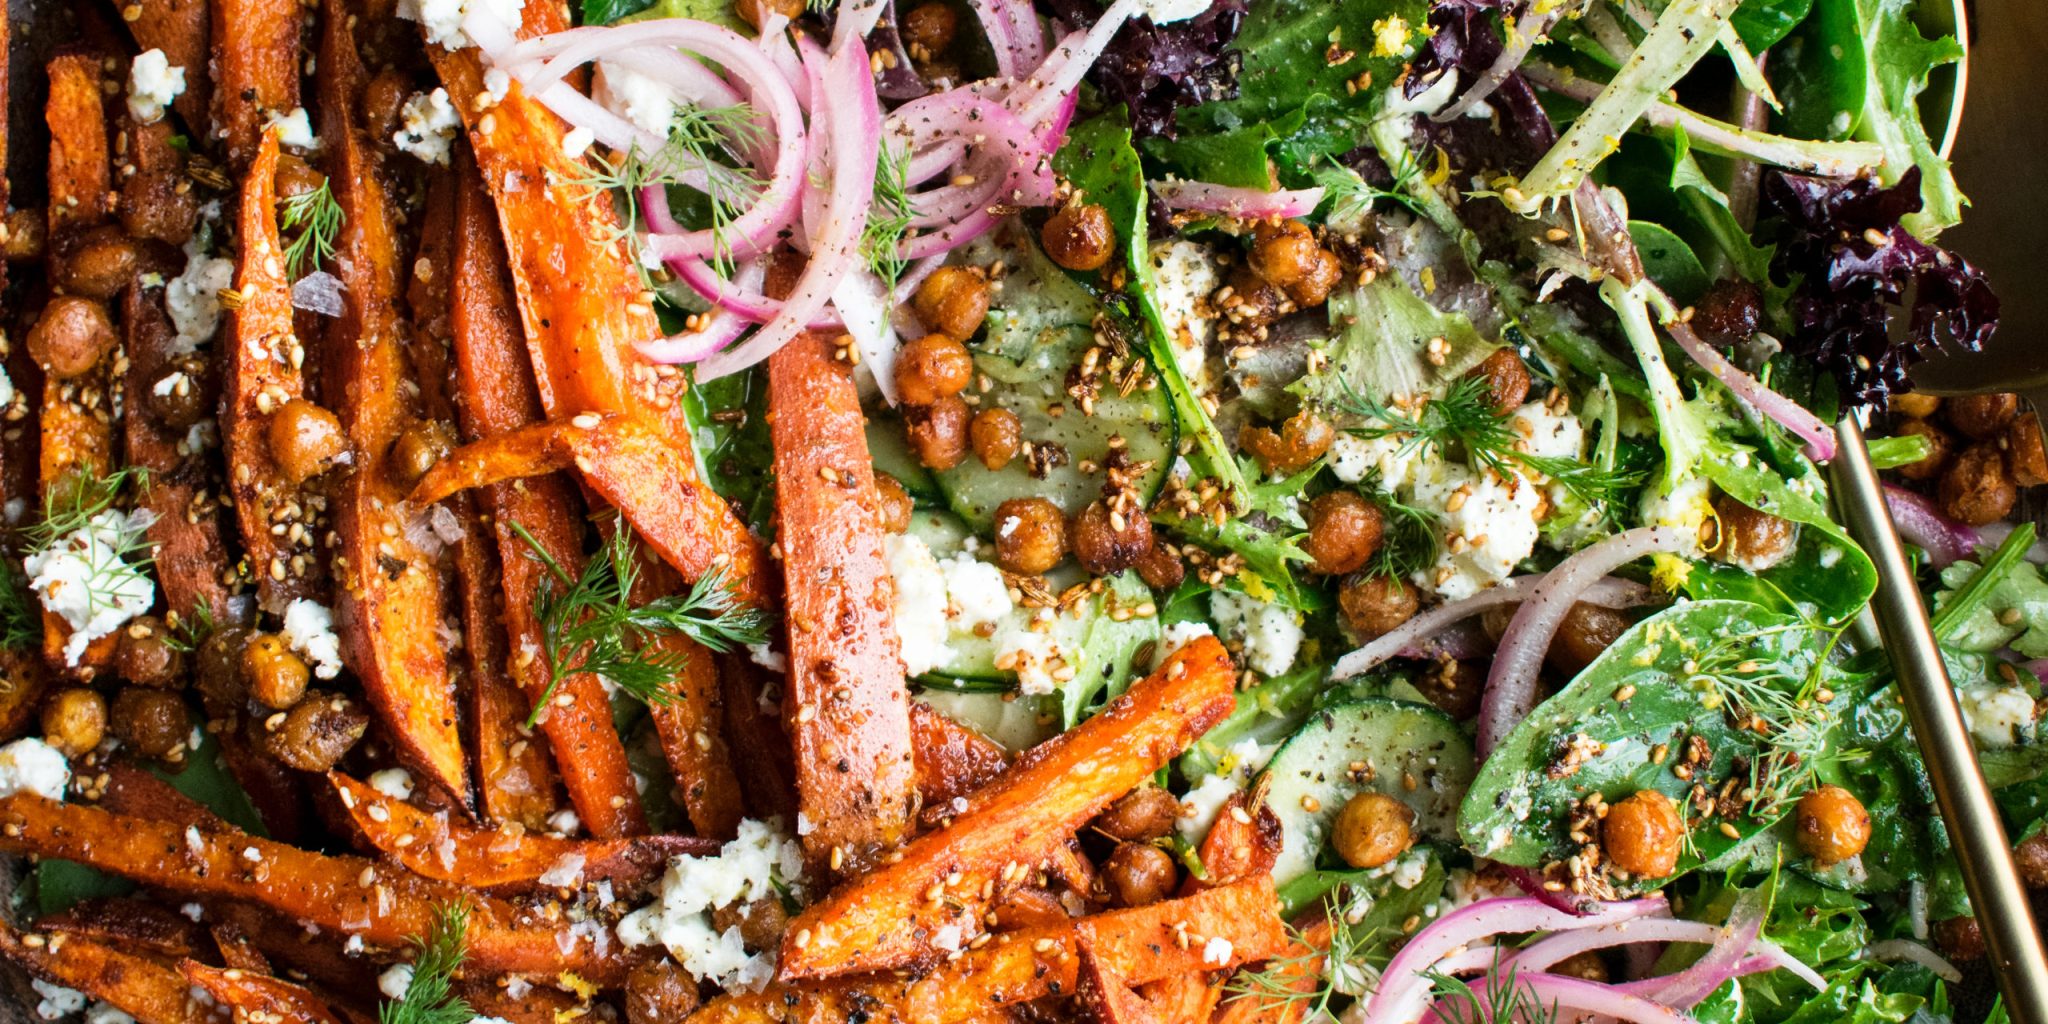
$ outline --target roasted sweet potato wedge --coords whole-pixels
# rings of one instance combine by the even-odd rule
[[[1288,998],[1284,992],[1244,992],[1222,1003],[1213,1015],[1214,1024],[1301,1024],[1311,1004],[1310,997],[1322,982],[1323,969],[1331,938],[1331,922],[1320,916],[1294,936],[1287,950],[1279,955],[1279,962],[1268,966],[1301,998]]]
[[[176,968],[84,938],[25,933],[0,925],[0,955],[33,975],[108,1003],[135,1018],[141,1024],[205,1024],[216,1020],[211,1009],[192,997],[190,984]]]
[[[1095,953],[1091,943],[1082,943],[1077,950],[1077,973],[1075,997],[1077,1007],[1091,1024],[1168,1024],[1151,1004],[1132,989],[1124,976]]]
[[[304,987],[246,969],[213,967],[187,959],[178,965],[184,977],[230,1011],[236,1020],[269,1020],[298,1022],[302,1024],[342,1024],[341,1020],[322,999]]]
[[[925,816],[948,817],[955,813],[952,802],[984,786],[1008,767],[1009,757],[1002,747],[968,726],[958,723],[920,701],[911,701],[909,708],[916,780]]]
[[[210,71],[212,128],[216,136],[223,138],[231,166],[239,171],[257,160],[270,112],[286,114],[301,106],[299,95],[301,28],[305,6],[264,0],[209,0],[212,57]]]

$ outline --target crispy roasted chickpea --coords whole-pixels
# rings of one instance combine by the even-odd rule
[[[1565,614],[1546,654],[1546,665],[1563,676],[1575,676],[1621,637],[1633,623],[1628,618],[1615,610],[1579,601]]]
[[[2038,833],[2023,840],[2016,845],[2014,853],[2015,863],[2026,886],[2031,889],[2048,889],[2048,833]]]
[[[2005,442],[2008,469],[2016,485],[2026,487],[2048,484],[2048,450],[2044,450],[2044,438],[2040,423],[2035,415],[2023,414],[2014,418],[2007,428]]]
[[[898,480],[890,474],[877,471],[875,475],[878,497],[878,516],[882,528],[888,533],[901,533],[909,528],[914,512],[914,502]]]
[[[1375,792],[1362,792],[1353,795],[1345,802],[1332,827],[1331,842],[1338,855],[1353,868],[1373,868],[1383,866],[1408,849],[1413,843],[1412,829],[1415,813],[1408,805],[1386,794]]]
[[[104,736],[108,720],[108,709],[104,698],[92,689],[77,687],[62,690],[52,696],[42,710],[41,725],[46,741],[69,757],[75,758],[96,748]]]
[[[1095,271],[1106,265],[1115,253],[1116,239],[1107,210],[1098,204],[1080,203],[1063,206],[1049,217],[1040,233],[1041,242],[1048,256],[1060,266],[1073,271]]]
[[[1303,309],[1310,309],[1324,304],[1342,276],[1342,265],[1335,255],[1326,250],[1318,250],[1316,257],[1302,278],[1282,287],[1283,291],[1296,306]]]
[[[165,167],[139,171],[122,184],[119,216],[124,230],[134,238],[156,240],[172,245],[182,245],[190,239],[196,226],[200,205],[192,192],[190,178],[173,168]]]
[[[102,300],[111,299],[137,275],[140,258],[136,244],[118,225],[108,224],[60,246],[60,255],[53,273],[54,281],[66,292]]]
[[[1109,499],[1096,499],[1074,516],[1069,528],[1069,535],[1073,552],[1082,568],[1093,575],[1109,575],[1131,567],[1153,546],[1153,530],[1141,507],[1127,511],[1112,507]]]
[[[247,694],[242,671],[242,652],[254,634],[251,630],[241,627],[229,627],[215,631],[200,644],[197,659],[196,683],[208,707],[237,707]]]
[[[1796,526],[1789,520],[1756,510],[1727,494],[1717,494],[1712,502],[1717,526],[1713,527],[1716,537],[1710,554],[1717,560],[1759,573],[1780,563],[1793,554],[1797,543]]]
[[[410,489],[455,447],[454,435],[447,425],[437,420],[422,420],[407,426],[390,446],[385,467],[386,475],[399,487]]]
[[[978,331],[988,311],[990,300],[990,290],[985,274],[977,268],[946,266],[935,271],[926,279],[913,296],[913,308],[928,330],[964,341]]]
[[[1022,429],[1020,419],[1010,410],[990,407],[977,412],[970,423],[969,431],[971,447],[981,463],[990,470],[1000,470],[1020,453],[1022,440]]]
[[[921,464],[930,469],[947,470],[956,466],[964,459],[968,446],[968,426],[970,414],[963,400],[955,395],[942,398],[929,405],[905,409],[907,437]]]
[[[129,686],[120,691],[113,702],[110,719],[114,736],[143,757],[164,758],[187,743],[193,725],[186,705],[175,693],[165,690]]]
[[[1487,402],[1496,413],[1505,415],[1526,402],[1532,380],[1525,362],[1510,348],[1502,348],[1495,351],[1469,372],[1466,376],[1483,380]]]
[[[1991,393],[1952,397],[1943,404],[1943,412],[1950,425],[1959,433],[1974,440],[1988,440],[1998,437],[2019,412],[2018,396],[2013,393]]]
[[[1801,797],[1795,808],[1795,826],[1799,847],[1823,867],[1860,855],[1868,844],[1871,834],[1871,819],[1863,804],[1848,790],[1834,785],[1822,785]]]
[[[268,431],[272,457],[288,481],[297,484],[325,472],[347,451],[347,443],[337,417],[330,411],[304,399],[295,398],[285,403],[271,419]]]
[[[939,0],[932,0],[912,8],[903,16],[902,25],[904,41],[907,47],[916,48],[912,54],[927,59],[931,56],[940,54],[950,47],[957,34],[959,17],[951,6]]]
[[[1115,839],[1128,842],[1146,842],[1167,835],[1173,828],[1181,812],[1180,801],[1166,790],[1149,782],[1135,788],[1121,797],[1094,819],[1093,828]]]
[[[624,987],[624,1003],[628,1024],[671,1024],[689,1017],[698,1009],[702,1001],[697,983],[671,958],[662,956],[639,963],[627,975]]]
[[[1260,276],[1247,265],[1241,264],[1232,270],[1225,289],[1219,291],[1213,301],[1228,322],[1234,325],[1257,328],[1269,325],[1294,308],[1286,293]]]
[[[161,688],[177,688],[185,683],[185,655],[176,644],[168,626],[155,616],[142,616],[130,622],[118,632],[114,657],[115,672],[121,678],[133,684]]]
[[[1031,885],[1012,887],[1000,895],[991,911],[995,917],[995,927],[999,930],[1009,931],[1025,928],[1056,925],[1066,922],[1070,916],[1058,897],[1046,889]]]
[[[1368,640],[1386,634],[1411,619],[1419,609],[1420,595],[1416,587],[1407,581],[1383,574],[1376,573],[1369,575],[1353,575],[1340,586],[1338,597],[1339,609],[1345,624],[1359,639]]]
[[[1546,969],[1551,973],[1601,983],[1609,982],[1610,974],[1604,960],[1594,951],[1586,951],[1570,957]]]
[[[1600,827],[1606,859],[1615,867],[1639,878],[1663,878],[1675,871],[1684,833],[1684,825],[1677,809],[1669,797],[1657,790],[1644,789],[1612,805]]]
[[[1431,664],[1415,681],[1414,685],[1430,702],[1459,722],[1472,718],[1479,710],[1488,667],[1484,662],[1473,660],[1457,660],[1445,657]]]
[[[1718,346],[1726,346],[1746,341],[1756,333],[1762,320],[1762,293],[1754,284],[1740,278],[1729,278],[1710,287],[1694,307],[1690,325],[1700,337]]]
[[[1936,947],[1951,960],[1974,961],[1982,959],[1986,951],[1986,946],[1980,923],[1972,916],[1960,916],[1934,922],[1933,931]]]
[[[315,690],[309,692],[288,712],[281,713],[281,721],[265,723],[264,745],[274,758],[295,769],[316,772],[329,771],[362,737],[370,724],[367,714],[353,702],[337,694]]]
[[[305,694],[310,678],[310,671],[305,663],[279,635],[266,633],[255,636],[243,649],[241,662],[247,690],[253,700],[275,710],[286,710],[296,705]]]
[[[0,228],[4,228],[4,237],[0,237],[0,254],[9,262],[28,262],[40,260],[44,256],[47,231],[46,219],[41,209],[21,209],[6,212]]]
[[[732,927],[739,928],[742,940],[747,949],[759,951],[773,948],[780,942],[788,922],[787,914],[778,898],[767,897],[742,904],[732,904],[716,909],[713,914],[713,927],[721,933]]]
[[[1937,485],[1937,497],[1942,513],[1968,526],[1982,526],[2003,519],[2012,509],[2017,499],[2017,490],[2007,471],[2003,454],[1993,444],[1977,443],[1963,450],[1942,474]]]
[[[972,356],[960,341],[942,334],[930,334],[907,344],[900,350],[894,369],[894,379],[901,401],[912,406],[925,406],[945,397],[957,395],[973,380],[974,365]]]
[[[27,334],[26,342],[30,357],[50,375],[59,379],[73,379],[91,371],[115,348],[119,340],[110,317],[101,302],[76,295],[64,295],[51,299]]]
[[[148,409],[162,425],[178,430],[186,430],[214,414],[217,396],[202,362],[191,360],[167,368],[156,380],[144,398]]]
[[[1103,868],[1103,881],[1115,902],[1122,907],[1139,907],[1158,902],[1171,894],[1178,879],[1177,869],[1170,855],[1159,848],[1146,843],[1125,842],[1118,845],[1105,862]]]
[[[1270,474],[1292,475],[1306,468],[1324,455],[1335,441],[1336,432],[1329,423],[1305,407],[1283,422],[1277,430],[1263,427],[1249,427],[1240,432],[1240,445],[1256,457]]]
[[[1902,416],[1921,419],[1932,418],[1942,405],[1939,397],[1918,392],[1901,393],[1890,396],[1890,410]]]
[[[1067,550],[1066,521],[1057,505],[1045,498],[1011,498],[998,505],[993,519],[997,562],[1004,570],[1021,575],[1038,575],[1050,570],[1065,557]]]
[[[1135,567],[1141,579],[1155,591],[1169,591],[1178,586],[1184,580],[1186,571],[1185,566],[1176,550],[1155,533],[1153,546],[1139,557]]]
[[[1946,431],[1926,419],[1908,418],[1898,422],[1895,432],[1898,436],[1918,436],[1926,439],[1929,449],[1928,455],[1915,462],[1896,467],[1894,471],[1903,478],[1918,481],[1934,479],[1948,463],[1955,446],[1953,440]]]
[[[1247,258],[1249,267],[1267,282],[1284,289],[1302,280],[1313,272],[1323,249],[1307,225],[1298,219],[1276,222],[1260,222],[1254,230],[1253,243]]]
[[[1303,549],[1313,560],[1312,569],[1326,575],[1343,575],[1362,569],[1380,548],[1384,527],[1384,515],[1375,503],[1349,490],[1339,490],[1322,494],[1310,503],[1307,516],[1308,535],[1302,544]]]

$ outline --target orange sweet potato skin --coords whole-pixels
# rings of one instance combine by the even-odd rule
[[[1167,1024],[1153,1006],[1131,989],[1127,979],[1096,955],[1091,944],[1082,944],[1077,952],[1076,1004],[1090,1024]]]
[[[21,933],[0,925],[0,955],[34,975],[109,1003],[146,1024],[200,1024],[215,1020],[209,1009],[191,997],[190,985],[179,971],[149,959],[83,938],[67,937],[53,946],[46,936]]]
[[[211,68],[212,105],[211,118],[215,132],[224,138],[231,167],[240,169],[257,160],[268,112],[289,112],[300,106],[300,38],[304,5],[263,0],[210,0],[210,29],[213,42]]]
[[[769,414],[777,487],[778,536],[787,579],[803,581],[787,590],[789,675],[784,713],[795,749],[800,811],[813,828],[802,840],[811,863],[857,871],[910,834],[915,775],[907,693],[892,615],[894,583],[884,560],[874,478],[864,434],[864,420],[848,363],[834,359],[829,339],[806,333],[769,359]]]
[[[303,987],[252,971],[213,967],[186,959],[179,965],[183,975],[194,986],[205,991],[217,1002],[230,1010],[235,1020],[261,1020],[290,1021],[296,1024],[341,1024],[340,1020],[322,999]]]
[[[186,90],[173,100],[173,109],[195,133],[203,133],[209,124],[211,87],[210,0],[156,0],[134,7],[139,13],[130,21],[125,10],[123,16],[139,50],[162,49],[171,65],[184,68]]]
[[[1076,830],[1226,716],[1234,706],[1234,674],[1227,652],[1214,638],[1202,638],[1180,649],[1160,668],[1080,726],[1029,751],[995,781],[968,798],[968,808],[945,830],[926,834],[900,849],[901,858],[845,885],[808,908],[792,922],[781,950],[780,977],[789,980],[903,967],[933,955],[932,937],[949,924],[968,937],[981,930],[984,883],[1003,884],[1006,867],[1038,865],[1054,854]],[[932,902],[926,895],[937,884],[945,898]]]
[[[1290,980],[1288,986],[1305,996],[1313,994],[1322,980],[1323,960],[1330,946],[1332,923],[1326,918],[1319,917],[1301,930],[1282,955],[1285,961],[1274,966],[1275,973]],[[1249,993],[1236,996],[1218,1007],[1213,1018],[1214,1024],[1300,1024],[1311,1002],[1307,998],[1281,999],[1268,994]]]
[[[1009,764],[1008,756],[1002,747],[970,727],[956,722],[921,701],[911,701],[909,708],[917,786],[926,814],[952,815],[951,800],[970,794],[998,776]]]

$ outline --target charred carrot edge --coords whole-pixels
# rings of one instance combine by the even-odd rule
[[[259,603],[264,609],[279,613],[294,599],[324,597],[324,569],[309,529],[300,543],[272,532],[272,523],[292,518],[292,509],[303,507],[301,489],[286,478],[271,454],[268,429],[272,414],[289,400],[303,397],[305,349],[295,334],[290,289],[276,215],[277,132],[267,131],[243,180],[237,234],[240,249],[235,274],[235,297],[228,312],[220,430],[243,551],[257,583]]]
[[[191,984],[205,991],[216,1001],[229,1009],[235,1020],[263,1020],[292,1021],[301,1024],[341,1024],[340,1020],[324,1001],[305,988],[251,970],[212,967],[187,959],[179,964],[182,974]]]
[[[715,657],[708,649],[684,637],[674,636],[657,639],[658,648],[679,660],[682,668],[671,689],[680,699],[649,707],[666,760],[676,778],[677,793],[697,834],[722,840],[733,837],[744,814],[743,798],[724,730],[723,700]],[[651,601],[670,588],[643,576],[637,600]]]
[[[258,159],[269,112],[288,113],[302,105],[299,96],[301,28],[304,6],[298,3],[278,3],[271,0],[210,0],[211,63],[200,63],[210,69],[212,132],[224,140],[231,167],[240,170]]]
[[[720,679],[727,730],[741,787],[752,816],[764,819],[777,816],[794,821],[796,806],[793,757],[787,735],[780,720],[761,706],[761,673],[745,653],[733,652],[720,657]]]
[[[966,796],[999,776],[1010,764],[1005,749],[968,726],[959,723],[915,699],[909,705],[912,746],[917,785],[925,815],[951,816],[955,812],[950,803],[957,797]]]
[[[366,943],[395,948],[427,933],[438,907],[466,901],[471,906],[468,963],[480,972],[555,974],[569,971],[600,987],[620,985],[636,959],[611,942],[601,953],[567,921],[551,923],[518,905],[353,856],[328,856],[247,835],[218,833],[111,813],[87,806],[56,803],[28,792],[0,799],[0,850],[66,859],[141,883],[179,892],[253,902],[326,931],[361,937]]]
[[[859,400],[847,363],[835,359],[828,338],[806,333],[769,359],[769,409],[781,551],[786,579],[801,582],[786,593],[789,670],[784,712],[795,750],[800,812],[812,827],[802,841],[812,864],[856,873],[910,834],[915,775],[907,694],[896,636],[890,617],[894,585],[882,553],[877,497]]]
[[[1253,875],[1270,874],[1284,843],[1282,826],[1276,814],[1266,805],[1261,787],[1250,794],[1240,791],[1227,798],[1198,851],[1207,879],[1197,879],[1191,876],[1183,882],[1183,894],[1234,882]]]
[[[0,955],[33,975],[115,1006],[144,1024],[200,1024],[213,1020],[211,1010],[192,998],[189,983],[179,971],[147,958],[135,955],[83,938],[66,937],[59,943],[40,933],[22,933],[0,924]]]
[[[335,407],[354,457],[333,489],[335,617],[343,658],[356,675],[399,755],[466,810],[472,803],[448,654],[437,633],[445,617],[438,566],[407,538],[404,490],[389,478],[390,446],[418,420],[399,383],[413,375],[400,343],[406,329],[400,316],[399,250],[377,161],[365,145],[360,92],[365,77],[351,32],[351,14],[339,0],[327,0],[320,49],[321,135],[329,152],[329,181],[343,217],[334,264],[343,285],[343,314],[328,323],[323,396]]]
[[[659,876],[673,857],[715,855],[721,845],[713,839],[679,835],[646,836],[609,840],[564,839],[513,830],[484,830],[465,827],[383,795],[359,781],[333,772],[328,778],[364,839],[388,859],[425,878],[483,889],[535,889],[561,884],[541,880],[551,872],[564,871],[581,882],[611,881],[623,886],[639,886]]]
[[[463,400],[456,406],[465,436],[473,440],[515,430],[542,418],[525,349],[494,212],[466,148],[457,148],[453,270],[450,318],[456,387]],[[583,565],[582,532],[574,494],[560,477],[538,477],[515,484],[488,485],[475,493],[481,511],[488,516],[500,574],[505,616],[503,622],[511,679],[526,700],[515,725],[549,689],[549,668],[542,656],[541,626],[532,611],[544,573],[512,526],[518,523],[572,575]],[[540,723],[570,799],[586,829],[599,839],[646,833],[647,824],[621,740],[613,726],[600,681],[586,674],[560,680],[555,691],[569,700],[547,710]]]
[[[772,1021],[841,1024],[856,1020],[899,1020],[930,1024],[952,1024],[1053,994],[1072,992],[1078,976],[1078,949],[1085,940],[1102,962],[1133,985],[1270,958],[1286,948],[1287,939],[1270,879],[1254,879],[1192,896],[1055,924],[1000,933],[913,981],[891,976],[771,985],[759,993],[728,995],[709,1003],[690,1019],[692,1024],[765,1024]],[[1227,954],[1215,957],[1210,939],[1221,939],[1230,946]]]
[[[1095,1024],[1168,1024],[1151,1004],[1133,990],[1123,975],[1096,955],[1091,943],[1082,943],[1077,950],[1076,1002],[1085,1019]]]
[[[170,64],[185,69],[185,91],[172,102],[173,108],[195,134],[205,139],[211,86],[209,0],[161,0],[136,6],[134,19],[129,20],[129,10],[123,10],[123,17],[139,51],[162,49]]]
[[[274,965],[291,971],[326,992],[366,992],[374,989],[380,959],[350,955],[330,934],[309,932],[294,919],[253,905],[227,900],[204,900],[203,905],[204,919],[232,930]]]
[[[50,90],[44,116],[51,137],[49,157],[49,246],[53,255],[65,237],[103,223],[110,215],[111,173],[107,123],[102,102],[102,68],[97,54],[83,53],[56,57],[47,66]],[[103,359],[100,365],[71,379],[45,378],[41,395],[39,483],[45,500],[111,471],[113,449],[111,360]],[[72,630],[59,616],[44,612],[44,656],[56,672],[84,676],[111,663],[112,637],[95,642],[74,663],[63,652]]]
[[[140,898],[119,897],[104,899],[88,899],[64,910],[35,918],[35,927],[39,932],[58,933],[149,955],[173,958],[188,957],[203,947],[207,939],[206,930],[169,907]]]
[[[110,813],[131,815],[182,826],[194,826],[217,832],[234,832],[235,828],[206,807],[147,770],[127,760],[112,760],[101,768],[104,783],[97,804]]]
[[[260,975],[271,974],[271,968],[267,960],[248,937],[230,925],[216,924],[209,928],[208,932],[224,966],[230,969],[253,972]]]
[[[921,836],[901,849],[901,858],[843,886],[797,915],[782,945],[779,977],[791,980],[902,967],[934,955],[933,936],[949,925],[968,937],[981,930],[984,884],[1009,885],[1062,846],[1071,834],[1215,724],[1235,706],[1232,664],[1220,642],[1204,637],[1180,649],[1160,668],[1084,723],[1028,752],[998,779],[969,798],[969,808],[946,829]]]
[[[1318,918],[1298,933],[1284,953],[1285,961],[1273,966],[1275,973],[1290,980],[1289,987],[1305,996],[1313,994],[1322,979],[1323,962],[1330,945],[1332,925],[1327,918]],[[1223,1003],[1216,1010],[1212,1019],[1215,1024],[1300,1024],[1310,1001],[1305,998],[1282,1000],[1271,993],[1243,993]]]
[[[522,727],[533,702],[522,695],[510,676],[510,653],[502,627],[507,618],[496,582],[502,578],[487,526],[464,495],[455,514],[464,534],[454,547],[468,667],[469,721],[482,814],[486,824],[501,825],[515,823],[531,831],[546,831],[548,818],[560,807],[561,777],[549,744],[533,742]]]

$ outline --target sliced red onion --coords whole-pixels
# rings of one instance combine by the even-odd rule
[[[998,75],[1005,78],[1014,78],[1027,69],[1035,66],[1036,62],[1027,64],[1020,61],[1016,42],[1012,36],[1012,22],[1004,11],[1000,9],[998,0],[972,0],[970,6],[991,46]]]
[[[1704,341],[1683,321],[1673,321],[1663,326],[1681,349],[1699,365],[1726,386],[1742,400],[1805,442],[1805,455],[1816,462],[1827,462],[1835,456],[1836,438],[1831,426],[1793,400],[1770,389],[1734,365],[1722,354]]]
[[[670,364],[698,362],[730,345],[753,326],[755,322],[727,309],[718,309],[703,315],[705,319],[695,331],[685,331],[669,337],[636,342],[636,346],[643,356],[653,362]],[[751,290],[760,288],[765,278],[765,260],[755,259],[742,264],[735,273],[734,284]]]
[[[665,248],[671,240],[667,236],[650,236],[646,243],[655,254],[661,256],[680,281],[709,302],[755,323],[767,324],[784,313],[787,303],[763,295],[758,284],[750,287],[736,279],[729,281],[722,277],[703,259],[692,256],[670,256]],[[843,325],[839,317],[822,313],[808,320],[806,327],[815,330],[839,330]]]
[[[1960,982],[1963,976],[1959,969],[1952,963],[1921,943],[1905,939],[1889,939],[1870,944],[1865,951],[1865,955],[1872,959],[1888,961],[1908,961],[1925,967],[1938,976],[1951,983]]]
[[[853,39],[864,40],[879,22],[887,6],[885,0],[842,0],[838,7],[831,49],[836,53],[845,50]]]
[[[1325,191],[1321,186],[1306,189],[1269,191],[1255,188],[1225,186],[1195,181],[1167,180],[1148,182],[1149,187],[1169,208],[1221,214],[1242,219],[1291,218],[1308,215],[1320,203]]]
[[[832,292],[833,302],[866,367],[886,401],[893,406],[899,402],[894,375],[894,368],[899,342],[890,320],[891,295],[886,292],[882,281],[864,268],[847,274]]]
[[[1391,658],[1422,647],[1428,638],[1494,607],[1522,602],[1530,597],[1544,578],[1542,573],[1509,578],[1498,585],[1463,599],[1441,605],[1415,616],[1396,629],[1341,657],[1331,669],[1332,680],[1347,679],[1369,670]],[[1611,608],[1635,607],[1655,598],[1650,588],[1631,581],[1611,578],[1595,581],[1576,600]]]
[[[872,197],[882,125],[881,116],[865,47],[856,39],[846,41],[826,66],[823,92],[817,96],[813,116],[828,133],[830,188],[812,244],[812,256],[793,288],[780,315],[738,345],[700,363],[699,380],[710,380],[746,368],[767,358],[805,330],[812,319],[821,313],[844,274],[854,265]]]
[[[1690,1024],[1692,1018],[1666,1006],[1623,991],[1612,985],[1559,975],[1540,973],[1517,973],[1513,983],[1525,986],[1537,1004],[1556,1010],[1563,1010],[1637,1024]],[[1475,984],[1475,995],[1485,996]]]
[[[1021,70],[1040,66],[1045,59],[1044,32],[1030,0],[994,0],[1010,23],[1009,42],[1016,50],[1016,62]]]
[[[1891,484],[1884,484],[1883,490],[1888,510],[1901,537],[1925,550],[1930,564],[1939,569],[1962,559],[1971,558],[1986,539],[1978,530],[1945,516],[1924,496]]]
[[[1140,10],[1139,0],[1116,0],[1089,29],[1069,34],[1032,75],[1026,95],[1018,97],[1020,115],[1027,124],[1036,124],[1053,114],[1060,104],[1071,99],[1084,76],[1128,19]]]
[[[1451,953],[1500,934],[1575,929],[1666,912],[1669,904],[1661,897],[1647,897],[1631,901],[1601,904],[1595,912],[1581,916],[1559,910],[1531,897],[1504,897],[1478,901],[1445,915],[1415,935],[1390,961],[1382,973],[1380,986],[1370,999],[1364,1019],[1371,1024],[1408,1024],[1419,1016],[1432,986],[1426,972]]]
[[[1478,750],[1483,757],[1535,707],[1537,672],[1560,623],[1581,594],[1596,581],[1631,561],[1656,553],[1690,554],[1699,548],[1696,533],[1667,525],[1631,529],[1579,550],[1542,577],[1534,594],[1520,606],[1502,637],[1483,692],[1477,738]]]
[[[1743,958],[1734,965],[1729,974],[1729,978],[1739,978],[1780,969],[1781,965],[1769,956],[1752,955]],[[1655,993],[1668,983],[1676,975],[1647,977],[1617,984],[1613,987],[1629,994],[1654,999]],[[1638,947],[1630,947],[1626,952],[1632,955],[1638,951]],[[1654,953],[1654,948],[1645,946],[1641,950]]]

